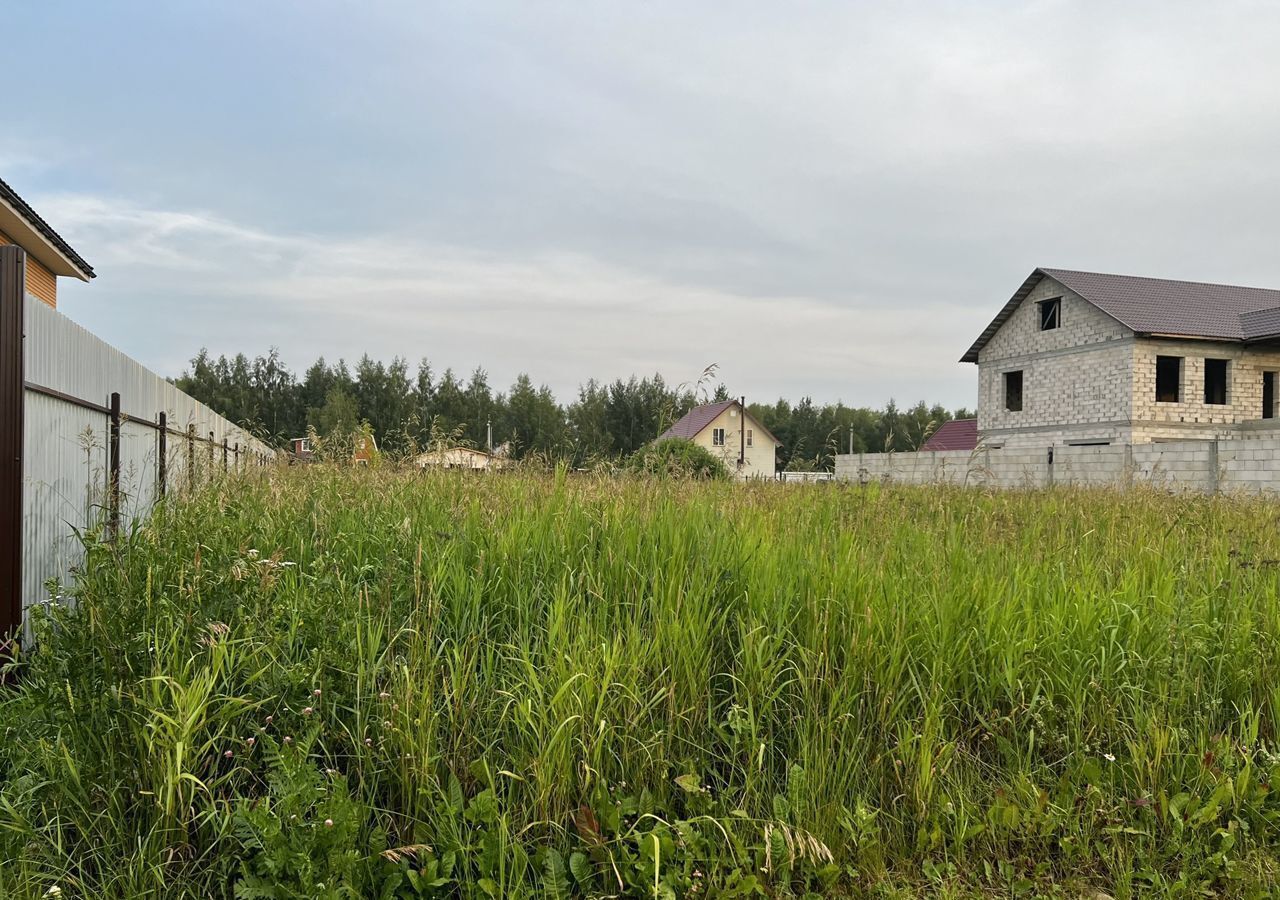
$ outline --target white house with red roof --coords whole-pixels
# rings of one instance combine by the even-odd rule
[[[740,479],[759,478],[776,478],[776,455],[780,442],[746,408],[740,398],[696,406],[657,439],[683,438],[701,446],[723,461],[731,474]]]

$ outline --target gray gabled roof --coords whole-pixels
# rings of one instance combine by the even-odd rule
[[[1086,272],[1037,267],[960,360],[977,363],[979,352],[1044,277],[1052,278],[1136,333],[1146,335],[1164,335],[1246,342],[1280,337],[1280,290]]]

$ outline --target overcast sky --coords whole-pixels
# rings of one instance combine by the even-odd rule
[[[276,346],[299,371],[317,357],[428,357],[436,369],[485,366],[499,389],[524,370],[568,400],[583,380],[659,372],[674,383],[692,379],[711,362],[734,394],[878,405],[891,397],[973,407],[977,372],[955,361],[1035,265],[1280,287],[1280,3],[692,3],[160,2],[18,3],[5,7],[6,99],[0,142],[0,172],[99,272],[90,285],[61,280],[62,311],[163,374],[178,374],[196,350],[256,355]]]

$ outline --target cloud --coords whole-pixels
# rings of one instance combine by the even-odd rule
[[[582,380],[660,369],[672,379],[718,360],[731,390],[873,403],[924,397],[956,405],[974,403],[973,369],[954,362],[1034,265],[1280,286],[1275,149],[1280,143],[1279,7],[1259,3],[1089,2],[862,4],[815,2],[797,8],[748,0],[732,8],[662,1],[585,9],[579,4],[434,4],[389,0],[350,16],[337,0],[298,5],[76,9],[46,3],[15,13],[14,69],[41,72],[9,119],[0,146],[50,147],[52,163],[29,191],[102,274],[93,285],[67,287],[68,310],[119,335],[138,356],[174,371],[202,343],[219,353],[279,346],[297,366],[318,355],[428,355],[438,367],[486,365],[500,384],[524,369],[566,396]],[[39,34],[59,34],[59,67],[48,68]],[[107,71],[111,90],[91,90]]]
[[[343,238],[273,234],[206,213],[143,208],[115,198],[60,194],[40,199],[75,245],[94,246],[100,281],[77,293],[77,317],[92,320],[97,306],[107,338],[133,333],[113,325],[124,306],[165,335],[163,351],[130,349],[172,372],[201,344],[217,353],[260,352],[277,345],[297,369],[319,356],[429,357],[436,369],[486,366],[500,385],[526,371],[567,399],[587,377],[613,378],[659,371],[676,383],[690,378],[714,362],[734,389],[769,399],[782,392],[798,397],[840,370],[849,380],[849,395],[837,389],[830,396],[852,396],[854,381],[936,375],[937,367],[904,365],[896,342],[913,339],[911,317],[873,304],[839,305],[799,295],[741,293],[666,280],[576,253],[546,252],[518,256],[445,245],[412,243],[392,236]],[[957,318],[944,309],[929,311],[930,328],[942,328]],[[947,339],[936,346],[936,358],[948,365],[956,352]],[[206,298],[176,310],[162,298]],[[161,298],[143,305],[138,297]]]
[[[207,211],[177,211],[140,207],[127,200],[92,195],[64,193],[41,196],[39,205],[47,218],[57,221],[62,232],[82,245],[94,247],[97,264],[108,267],[151,269],[187,274],[228,272],[231,259],[247,254],[256,264],[279,267],[306,250],[306,242],[279,237],[238,225]]]

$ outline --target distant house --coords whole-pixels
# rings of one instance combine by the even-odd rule
[[[978,421],[975,417],[944,422],[922,445],[921,451],[943,451],[960,450],[969,451],[975,449],[979,441]]]
[[[0,179],[0,245],[15,244],[27,253],[26,278],[26,292],[52,307],[57,307],[57,277],[73,277],[86,282],[95,277],[94,271],[77,252],[6,183]]]
[[[371,430],[367,426],[355,437],[352,460],[353,465],[369,465],[377,457],[378,451],[377,443]]]
[[[434,468],[489,471],[503,469],[510,465],[512,461],[503,450],[503,446],[494,452],[458,446],[427,451],[416,457],[415,464],[420,468]]]
[[[978,432],[985,446],[1040,447],[1228,438],[1259,429],[1280,427],[1280,290],[1040,268],[1027,278],[960,360],[979,365]]]
[[[354,436],[351,461],[353,465],[368,465],[377,457],[378,451],[377,443],[371,431],[365,428]],[[308,463],[316,460],[315,447],[312,437],[291,438],[291,463]]]
[[[740,400],[732,399],[694,407],[657,439],[680,438],[689,440],[705,448],[723,461],[731,473],[738,478],[765,478],[772,479],[776,477],[776,454],[780,443],[744,406]]]
[[[302,462],[311,462],[314,456],[312,441],[310,437],[299,437],[291,440],[291,448],[292,456],[291,461]]]

